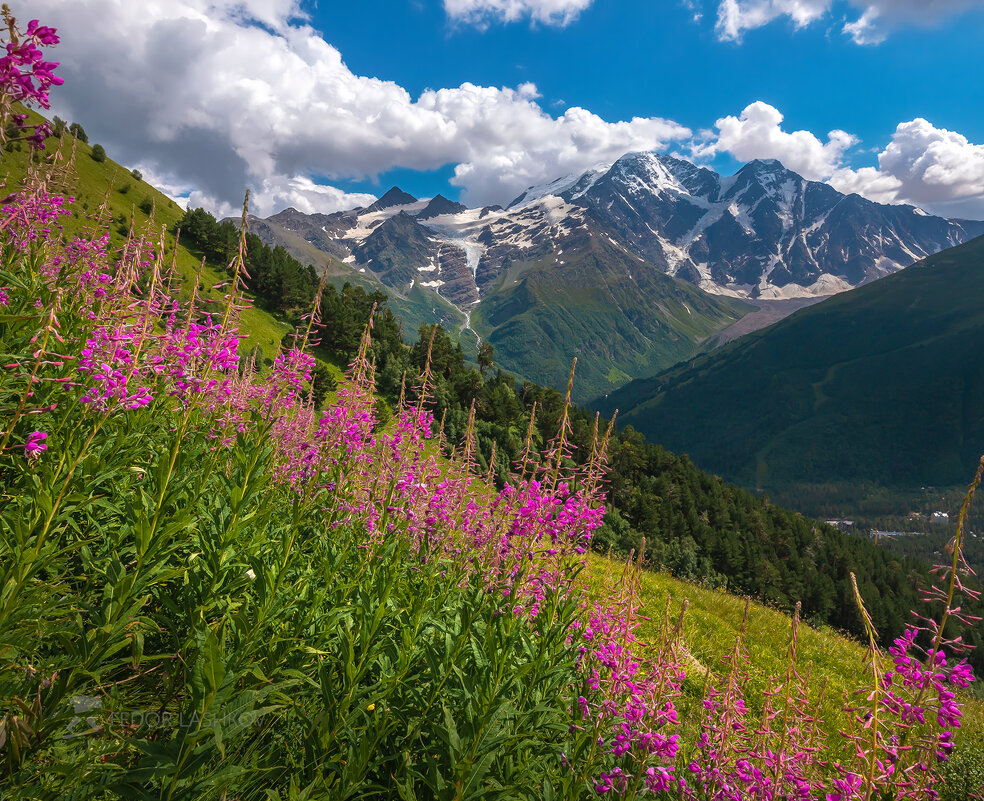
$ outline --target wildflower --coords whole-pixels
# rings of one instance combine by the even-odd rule
[[[35,431],[28,435],[27,439],[24,446],[24,450],[25,456],[29,459],[37,459],[48,447],[43,440],[46,440],[48,435],[40,431]]]

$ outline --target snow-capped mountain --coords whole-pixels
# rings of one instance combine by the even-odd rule
[[[984,223],[944,220],[911,206],[877,204],[855,195],[844,195],[826,184],[807,180],[772,160],[750,162],[734,175],[727,178],[678,158],[648,153],[630,153],[617,161],[602,175],[585,174],[585,180],[560,193],[563,198],[592,209],[634,251],[665,268],[669,274],[688,280],[708,292],[754,298],[786,298],[833,294],[901,269],[920,259],[984,232]]]
[[[505,208],[468,209],[441,196],[421,201],[394,187],[370,207],[328,215],[303,215],[291,208],[269,219],[357,269],[370,271],[391,288],[402,290],[414,283],[436,289],[455,305],[474,303],[493,286],[507,264],[553,256],[562,261],[563,241],[574,227],[583,227],[707,292],[745,298],[780,299],[834,294],[898,270],[918,260],[984,232],[984,223],[941,219],[912,206],[876,204],[857,195],[844,195],[826,184],[807,180],[773,160],[751,162],[728,178],[684,160],[651,153],[631,153],[613,162],[527,190]]]
[[[305,262],[319,250],[325,263],[360,280],[382,284],[392,298],[414,299],[416,311],[454,306],[462,313],[462,326],[495,343],[502,365],[545,382],[554,360],[594,361],[590,391],[606,391],[633,377],[648,375],[694,352],[701,341],[751,308],[732,299],[774,300],[832,295],[896,271],[930,255],[984,233],[984,222],[946,220],[910,206],[878,204],[803,178],[776,161],[753,161],[728,178],[678,158],[650,153],[630,153],[615,161],[526,190],[508,205],[469,209],[442,196],[420,200],[394,187],[368,207],[330,214],[303,214],[292,208],[253,224],[253,231],[271,244],[282,244]],[[556,383],[562,383],[567,368],[561,363]],[[426,301],[427,293],[437,293],[442,300]]]

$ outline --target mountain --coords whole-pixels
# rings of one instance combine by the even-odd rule
[[[381,211],[388,208],[411,205],[417,202],[417,199],[411,195],[394,186],[389,190],[374,203],[365,209],[366,212],[370,212]]]
[[[560,198],[591,208],[636,253],[663,267],[667,273],[689,281],[712,293],[776,299],[832,294],[899,270],[924,257],[983,233],[984,223],[946,220],[910,206],[876,204],[857,195],[845,195],[823,183],[808,181],[774,160],[753,160],[727,179],[681,159],[649,153],[631,153],[618,160],[606,172],[595,168],[567,187],[558,186]]]
[[[967,484],[984,448],[984,236],[924,260],[902,272],[802,310],[771,327],[749,335],[651,379],[633,382],[598,403],[600,410],[623,409],[619,419],[671,449],[687,452],[699,466],[745,485],[768,489],[870,481],[887,487],[910,488]]]
[[[417,215],[417,220],[424,220],[446,214],[456,214],[467,211],[467,207],[463,204],[452,201],[439,194],[432,198],[425,208]]]
[[[984,223],[947,220],[908,206],[883,206],[805,179],[774,161],[753,161],[729,178],[675,157],[633,152],[613,162],[527,189],[506,207],[467,208],[442,196],[419,200],[395,187],[367,208],[307,216],[291,208],[269,218],[255,229],[269,244],[282,244],[303,260],[322,265],[301,253],[312,248],[332,257],[332,270],[387,287],[397,309],[409,292],[437,295],[461,314],[460,333],[472,347],[482,339],[494,345],[500,365],[520,375],[557,386],[566,382],[567,364],[576,355],[580,363],[579,401],[607,393],[632,379],[648,377],[718,341],[717,334],[757,307],[762,311],[739,330],[748,330],[789,312],[800,302],[840,292],[896,271],[924,257],[984,232]]]

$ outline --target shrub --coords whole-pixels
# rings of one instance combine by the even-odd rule
[[[91,156],[94,162],[101,163],[106,161],[106,152],[102,145],[98,144],[92,145]]]
[[[69,133],[75,138],[84,143],[88,143],[88,137],[83,128],[79,123],[74,122],[69,125]]]

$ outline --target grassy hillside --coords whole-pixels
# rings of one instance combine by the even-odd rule
[[[42,155],[23,145],[12,151],[0,150],[0,179],[4,180],[6,192],[14,191],[23,179],[32,160],[56,157],[61,173],[54,189],[76,198],[71,217],[63,218],[64,232],[69,237],[82,233],[106,230],[116,246],[123,242],[130,225],[141,231],[165,229],[165,246],[168,261],[175,245],[172,231],[185,212],[174,201],[143,180],[137,180],[127,168],[108,157],[100,163],[92,158],[92,145],[81,142],[66,132],[61,138],[49,137]],[[274,350],[289,327],[259,308],[244,312],[241,329],[246,338],[244,350],[259,345],[267,354]],[[201,257],[179,242],[176,255],[176,263],[185,282],[183,290],[189,292],[201,263]],[[203,295],[217,302],[223,294],[210,288],[224,279],[215,269],[206,265],[201,278]],[[28,112],[32,123],[43,119],[34,113]]]
[[[748,486],[771,490],[803,485],[870,482],[900,488],[966,484],[984,448],[984,298],[984,237],[932,256],[905,271],[803,310],[772,327],[750,335],[652,379],[635,382],[605,399],[603,408],[622,408],[621,419],[671,449],[688,452],[699,466]]]
[[[687,705],[697,705],[703,697],[705,676],[711,684],[722,682],[723,662],[733,648],[744,618],[745,599],[724,592],[703,588],[660,573],[642,572],[640,588],[641,613],[650,619],[641,628],[640,640],[652,641],[669,602],[672,617],[678,616],[685,600],[689,605],[684,617],[684,634],[688,652],[687,677],[683,687]],[[815,714],[831,741],[850,724],[843,706],[856,688],[866,683],[867,651],[859,643],[828,627],[815,628],[803,625],[798,632],[798,663],[801,673],[810,672],[810,697],[816,701]],[[746,697],[756,715],[761,713],[764,690],[785,673],[791,621],[787,615],[753,602],[749,611],[746,646],[748,655]],[[963,801],[984,785],[984,701],[965,697],[965,720],[958,739],[958,752],[945,774],[947,778],[942,794],[943,801]],[[623,574],[624,565],[595,554],[588,562],[587,584],[597,597],[604,597]]]
[[[735,662],[725,703],[708,689],[740,619],[742,601],[645,574],[626,600],[616,565],[592,557],[587,581],[602,603],[587,616],[579,583],[567,580],[601,520],[601,463],[581,468],[547,445],[541,472],[524,470],[499,492],[476,476],[473,426],[462,458],[443,459],[423,443],[431,434],[431,416],[404,404],[394,426],[376,426],[368,338],[359,350],[351,386],[320,416],[306,400],[314,359],[294,350],[269,374],[240,373],[228,330],[192,330],[197,312],[185,305],[177,311],[185,327],[131,320],[133,270],[147,270],[134,255],[98,257],[109,287],[92,286],[86,264],[47,269],[8,235],[0,236],[0,284],[4,291],[0,341],[14,367],[3,374],[1,406],[8,410],[0,453],[0,708],[0,775],[8,797],[203,798],[587,798],[615,786],[623,797],[655,797],[671,770],[709,799],[706,781],[746,787],[748,760],[768,771],[774,745],[791,753],[817,740],[797,726],[814,707],[832,741],[775,778],[785,786],[806,777],[819,794],[840,775],[826,758],[843,759],[854,774],[863,767],[839,736],[835,693],[857,684],[858,650],[826,633],[801,635],[800,665],[827,679],[831,700],[820,701],[817,682],[789,697],[797,712],[747,750],[770,678],[780,671],[788,623],[778,614],[753,608],[743,658]],[[653,643],[667,596],[674,613],[685,597],[693,599],[682,646]],[[977,788],[975,752],[965,745],[949,788]],[[64,243],[27,211],[25,223],[56,260]],[[437,377],[441,359],[461,356],[444,341],[423,373]],[[927,743],[949,749],[949,738],[930,720]],[[57,359],[48,308],[59,311]],[[729,738],[738,719],[748,724],[749,739]],[[867,784],[891,792],[892,781],[869,775]],[[940,681],[964,675],[956,668],[941,668]]]

